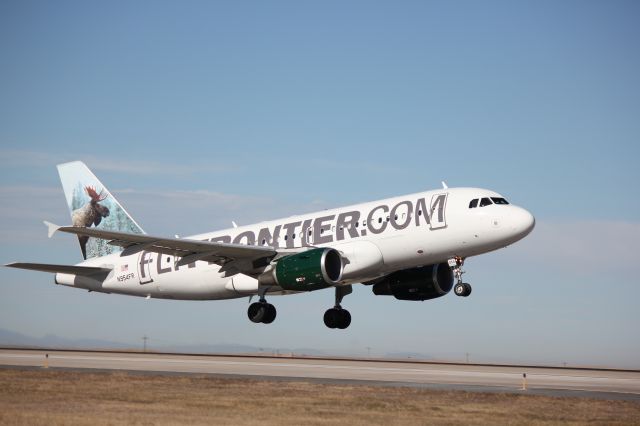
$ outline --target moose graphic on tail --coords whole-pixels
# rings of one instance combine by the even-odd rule
[[[72,222],[73,226],[82,227],[91,227],[92,225],[96,226],[100,224],[103,218],[108,217],[110,213],[109,209],[99,203],[107,198],[109,194],[104,194],[104,190],[102,190],[98,193],[93,186],[84,186],[85,193],[90,197],[90,201],[86,203],[83,207],[77,209],[72,212]],[[83,256],[86,260],[86,245],[89,238],[88,236],[78,236]]]

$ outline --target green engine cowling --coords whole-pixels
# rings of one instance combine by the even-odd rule
[[[341,280],[343,269],[343,261],[338,251],[331,248],[315,248],[304,252],[287,256],[277,261],[273,269],[259,277],[259,282],[263,285],[275,284],[285,290],[298,291],[311,291],[333,286]]]

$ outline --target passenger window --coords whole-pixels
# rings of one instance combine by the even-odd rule
[[[482,198],[480,203],[480,207],[484,207],[493,204],[491,200],[488,198]]]
[[[497,197],[491,197],[491,200],[496,204],[503,205],[507,205],[509,204],[507,200],[503,198]]]
[[[478,204],[478,199],[473,199],[469,204],[469,208],[476,208]]]

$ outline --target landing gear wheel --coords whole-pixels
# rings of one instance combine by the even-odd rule
[[[271,323],[275,320],[277,312],[275,306],[271,304],[267,304],[266,309],[266,310],[262,323],[266,324],[270,324]]]
[[[323,318],[324,322],[324,323],[327,327],[332,329],[336,328],[337,322],[337,316],[335,313],[335,309],[331,308],[326,311]]]
[[[351,322],[351,316],[348,310],[343,309],[339,309],[341,310],[338,310],[340,319],[338,326],[339,329],[344,329],[348,328]]]
[[[472,289],[471,285],[467,283],[463,283],[463,284],[465,288],[465,294],[464,292],[463,297],[467,297],[471,294],[472,290]]]
[[[247,311],[248,318],[255,323],[260,323],[262,322],[266,312],[266,306],[265,308],[266,303],[255,302],[250,305]]]
[[[458,282],[454,287],[454,293],[458,296],[464,297],[468,297],[471,293],[472,289],[470,284],[466,283]]]
[[[248,317],[252,322],[257,323],[263,323],[267,324],[271,323],[275,320],[277,312],[275,307],[271,304],[264,302],[255,302],[250,305],[247,312]]]
[[[326,311],[324,315],[324,322],[327,327],[333,329],[337,328],[340,329],[345,329],[350,326],[351,320],[351,316],[348,310],[337,308],[331,308]]]

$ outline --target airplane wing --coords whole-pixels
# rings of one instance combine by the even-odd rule
[[[221,271],[231,275],[241,272],[247,273],[260,267],[265,266],[283,250],[277,251],[271,247],[245,245],[174,238],[157,237],[146,234],[138,234],[72,226],[58,226],[45,221],[49,229],[49,237],[57,231],[108,240],[109,244],[124,247],[123,255],[135,254],[141,251],[147,251],[171,255],[182,258],[177,262],[178,267],[200,260],[212,262],[222,266]]]
[[[53,264],[31,263],[27,263],[13,262],[15,263],[6,264],[5,266],[9,267],[55,273],[62,273],[89,276],[99,274],[107,274],[112,270],[110,268],[83,266],[77,266]]]

